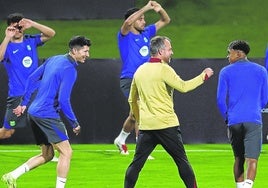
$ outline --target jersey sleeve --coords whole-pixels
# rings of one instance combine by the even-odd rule
[[[67,119],[68,120],[70,125],[74,128],[78,126],[79,124],[75,115],[73,111],[70,99],[73,86],[75,82],[77,73],[75,69],[69,68],[64,71],[64,74],[61,82],[59,91],[59,95],[58,99],[60,107],[64,115]]]
[[[166,84],[179,91],[180,92],[185,93],[194,89],[204,83],[204,73],[202,73],[199,75],[189,80],[182,80],[179,75],[177,75],[174,69],[168,65],[163,65],[162,77]]]
[[[220,112],[224,120],[228,119],[227,118],[227,106],[226,102],[227,92],[228,88],[227,90],[227,82],[225,76],[225,72],[223,71],[221,71],[219,75],[218,81],[217,94],[217,104]]]

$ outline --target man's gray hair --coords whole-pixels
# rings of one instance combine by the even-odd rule
[[[165,45],[164,41],[167,40],[171,42],[171,41],[168,37],[164,36],[156,36],[152,38],[150,42],[150,54],[151,56],[155,56],[158,53],[160,49],[164,49],[165,47]]]

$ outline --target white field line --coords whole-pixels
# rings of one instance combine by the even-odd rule
[[[208,153],[206,152],[212,153],[219,152],[223,153],[224,152],[231,152],[231,150],[223,150],[217,149],[219,150],[212,149],[214,150],[201,149],[193,150],[195,149],[189,150],[186,149],[186,152],[193,153],[200,153],[204,152]],[[7,150],[1,150],[0,148],[0,153],[22,153],[31,152],[31,153],[35,152],[39,152],[41,151],[37,149],[35,150],[16,150],[18,149],[14,150],[11,149]],[[85,150],[77,150],[73,149],[75,153],[76,152],[118,152],[118,150],[89,150],[91,149]],[[157,149],[158,150],[154,150],[153,152],[157,152],[159,153],[166,152],[165,150]],[[130,150],[129,151],[133,152],[136,150]]]

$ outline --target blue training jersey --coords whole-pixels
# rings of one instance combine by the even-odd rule
[[[262,119],[261,110],[264,108],[268,101],[268,89],[267,72],[264,67],[253,62],[246,61],[241,60],[231,64],[225,67],[220,71],[218,83],[217,94],[217,101],[220,112],[224,119],[228,120],[228,126],[235,124],[249,122],[258,124],[262,124]]]
[[[4,65],[7,72],[8,78],[8,85],[9,87],[8,96],[14,97],[15,96],[21,96],[24,94],[25,88],[25,84],[29,75],[33,72],[35,71],[38,66],[38,56],[37,47],[43,45],[43,43],[41,40],[41,36],[42,35],[38,34],[36,35],[25,35],[23,41],[20,43],[16,43],[10,42],[7,47],[6,51],[4,55],[4,60],[3,58],[2,62]]]
[[[38,91],[36,97],[30,105],[28,109],[28,113],[33,116],[41,118],[60,118],[59,112],[62,111],[65,117],[68,119],[71,126],[74,127],[78,124],[77,119],[72,109],[70,98],[73,86],[76,80],[77,76],[77,71],[76,67],[79,65],[68,55],[58,55],[50,58],[45,61],[34,73],[30,75],[26,85],[26,93],[23,100],[22,105],[26,105],[29,103],[30,97],[34,90],[38,87]]]
[[[122,35],[121,32],[118,32],[118,46],[120,53],[122,63],[121,72],[120,78],[133,78],[133,76],[139,66],[148,61],[150,57],[149,48],[150,43],[150,39],[156,35],[156,28],[154,24],[146,27],[145,28],[140,34],[134,34],[130,32],[126,35]]]
[[[265,60],[265,62],[264,62],[266,70],[268,71],[268,46],[266,49]]]

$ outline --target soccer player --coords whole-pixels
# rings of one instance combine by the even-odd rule
[[[234,164],[233,169],[235,182],[237,188],[252,188],[256,176],[258,160],[261,151],[262,139],[262,117],[261,110],[264,108],[268,101],[268,82],[266,69],[262,66],[248,60],[247,55],[250,51],[250,46],[246,41],[240,40],[235,40],[230,43],[227,48],[229,64],[220,71],[217,92],[217,101],[220,112],[228,127],[228,135],[234,154]],[[244,164],[246,164],[246,171],[244,168]]]
[[[268,46],[267,44],[265,55],[265,59],[264,64],[267,71],[268,71]],[[263,110],[262,112],[264,113],[268,113],[268,110],[267,105]],[[266,133],[266,139],[268,142],[268,133]]]
[[[8,16],[7,21],[7,27],[5,31],[5,37],[0,45],[0,62],[4,65],[7,72],[8,78],[8,87],[9,85],[6,111],[3,126],[0,130],[0,139],[9,138],[14,133],[16,128],[23,127],[27,125],[28,123],[26,119],[26,113],[19,117],[18,117],[11,111],[15,108],[20,104],[22,95],[24,94],[25,88],[25,84],[28,77],[38,66],[38,58],[37,47],[41,46],[55,35],[55,31],[51,28],[26,18],[20,13],[13,13]],[[24,34],[24,31],[31,28],[34,28],[40,31],[40,34],[30,35]]]
[[[194,173],[186,155],[182,140],[178,118],[174,110],[173,97],[174,89],[184,93],[192,90],[204,83],[204,81],[213,75],[212,69],[208,68],[204,69],[201,74],[190,80],[185,81],[180,78],[169,64],[171,57],[173,53],[170,39],[163,36],[157,36],[151,39],[150,50],[151,57],[150,60],[139,67],[134,75],[128,100],[130,105],[131,112],[139,125],[139,134],[134,157],[126,172],[124,186],[126,188],[133,188],[135,185],[138,178],[139,174],[145,163],[147,158],[157,145],[161,144],[175,162],[179,172],[179,174],[187,188],[195,188],[197,187]]]
[[[10,187],[16,187],[16,179],[25,173],[39,166],[44,164],[52,159],[54,155],[54,147],[59,153],[59,159],[57,165],[57,171],[56,188],[61,188],[65,187],[68,171],[69,173],[70,162],[72,154],[72,149],[69,142],[69,139],[66,128],[60,117],[60,112],[62,112],[69,122],[75,134],[78,135],[80,131],[80,126],[71,106],[70,98],[73,86],[77,77],[77,67],[79,63],[84,63],[89,56],[89,51],[91,43],[90,40],[82,36],[75,36],[69,42],[69,53],[64,55],[59,55],[48,58],[35,72],[30,75],[27,81],[26,90],[27,91],[23,98],[21,105],[14,109],[14,113],[19,116],[24,113],[29,101],[30,95],[37,88],[39,89],[35,98],[28,108],[28,112],[32,128],[37,144],[41,146],[41,154],[35,156],[31,158],[26,162],[11,172],[3,175],[2,180]]]
[[[129,94],[130,86],[135,72],[138,67],[149,59],[150,55],[149,50],[150,39],[155,36],[158,30],[165,26],[170,22],[170,18],[166,12],[158,2],[154,1],[149,1],[145,6],[140,9],[138,8],[132,8],[128,10],[125,15],[125,20],[118,34],[118,46],[122,62],[122,66],[120,78],[120,86],[122,91],[124,95],[128,98]],[[134,130],[135,126],[136,138],[138,133],[137,125],[134,119],[130,113],[123,125],[122,129],[120,133],[113,142],[118,148],[121,154],[128,155],[129,153],[125,142],[130,133]],[[145,18],[144,13],[151,10],[153,10],[160,15],[160,19],[154,24],[146,26]]]

